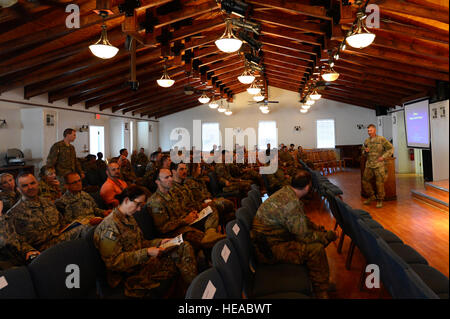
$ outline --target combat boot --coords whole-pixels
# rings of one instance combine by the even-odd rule
[[[376,208],[382,208],[383,206],[383,202],[380,200],[378,200],[376,206]]]
[[[375,197],[373,196],[371,197],[370,197],[362,203],[365,205],[369,205],[374,199],[375,201]]]
[[[206,231],[204,236],[202,240],[201,239],[201,244],[207,248],[213,247],[215,243],[222,239],[226,238],[226,235],[218,233],[215,228],[208,228]]]

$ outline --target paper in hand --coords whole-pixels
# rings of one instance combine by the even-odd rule
[[[173,238],[169,241],[165,242],[165,243],[160,245],[159,247],[165,249],[175,246],[178,246],[182,244],[183,242],[182,234],[181,234],[176,237]]]
[[[191,225],[199,221],[207,216],[213,212],[212,208],[209,206],[208,206],[202,210],[198,215],[198,218],[189,225]]]

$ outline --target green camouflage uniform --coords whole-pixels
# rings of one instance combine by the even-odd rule
[[[295,193],[290,186],[285,186],[275,193],[264,202],[259,208],[253,221],[251,232],[251,236],[255,249],[257,259],[259,262],[271,264],[276,263],[284,263],[305,264],[307,265],[314,289],[317,293],[328,289],[329,279],[329,269],[326,255],[324,247],[330,242],[327,238],[327,234],[322,227],[318,227],[309,220],[305,214],[303,208],[303,204],[297,197]]]
[[[78,226],[60,234],[60,231],[65,225],[63,218],[53,203],[47,199],[39,197],[38,200],[34,201],[21,199],[16,205],[11,208],[6,216],[6,222],[11,223],[19,240],[22,244],[20,248],[23,256],[28,252],[33,250],[42,251],[62,241],[75,239],[79,238],[85,234],[91,226],[85,225]]]
[[[135,182],[137,178],[132,167],[130,162],[128,159],[124,159],[121,163],[120,166],[120,170],[122,177],[122,178],[127,184]]]
[[[284,170],[279,167],[278,167],[277,171],[273,174],[268,174],[267,177],[269,185],[270,192],[274,192],[280,189],[284,186],[290,185],[290,179],[286,178]]]
[[[149,161],[146,155],[144,154],[146,153],[138,153],[137,157],[136,162],[137,165],[141,165],[145,167],[148,163]]]
[[[211,204],[213,208],[217,209],[219,216],[219,221],[221,225],[226,225],[227,222],[232,220],[235,218],[235,214],[234,203],[231,201],[222,197],[218,198],[213,198],[207,188],[203,179],[199,178],[187,177],[183,184],[191,191],[195,201],[202,203],[209,199],[212,200]]]
[[[60,187],[53,185],[48,184],[47,182],[42,179],[39,182],[39,196],[47,199],[51,201],[55,201],[57,199],[61,197],[61,191]]]
[[[188,213],[194,210],[199,212],[203,209],[202,202],[195,201],[194,197],[192,193],[188,187],[173,180],[171,189],[170,189],[169,193],[173,201],[180,203],[181,209]],[[204,225],[204,229],[212,228],[216,229],[219,223],[219,215],[217,209],[212,205],[213,212],[209,216],[205,218]]]
[[[366,154],[367,158],[365,168],[362,179],[362,185],[369,198],[374,198],[374,191],[371,182],[371,180],[375,177],[377,192],[377,196],[378,200],[384,200],[385,194],[384,185],[387,175],[387,166],[384,165],[385,161],[379,162],[377,161],[379,157],[383,157],[386,160],[393,155],[394,150],[392,145],[384,136],[376,136],[372,138],[369,137],[365,140],[362,149],[363,155],[365,152],[365,147],[369,148],[369,152]]]
[[[278,161],[279,159],[278,165],[284,170],[286,174],[290,176],[294,176],[300,165],[297,161],[295,161],[293,156],[288,152],[281,151],[279,152]]]
[[[251,181],[242,180],[237,178],[233,178],[229,171],[227,164],[221,163],[217,163],[215,166],[215,171],[218,178],[218,181],[224,192],[232,192],[238,190],[241,194],[246,195],[250,189],[251,185]],[[226,186],[226,181],[230,182],[231,186]]]
[[[169,237],[174,237],[180,234],[183,234],[183,238],[188,241],[197,248],[201,247],[201,241],[204,237],[204,233],[198,229],[191,226],[187,225],[183,219],[190,213],[187,211],[183,210],[180,202],[173,199],[170,193],[164,194],[158,190],[152,194],[145,207],[147,211],[152,217],[154,222],[154,226],[161,235]]]
[[[23,252],[27,253],[26,249],[22,248],[22,244],[18,240],[14,230],[11,224],[5,221],[5,216],[0,216],[0,271],[8,269],[17,266],[26,265],[25,256]]]
[[[18,202],[20,198],[20,194],[16,192],[12,191],[14,192],[1,191],[0,194],[0,201],[2,201],[3,205],[2,215],[3,214],[4,214],[13,206]]]
[[[52,146],[49,152],[46,165],[49,167],[55,168],[57,177],[63,177],[68,173],[73,172],[77,172],[80,176],[83,172],[81,166],[76,157],[76,152],[74,146],[70,144],[68,145],[63,141],[59,141]]]
[[[98,208],[96,203],[92,197],[87,193],[83,191],[75,194],[67,190],[62,197],[55,201],[55,204],[58,209],[63,215],[64,224],[68,224],[76,220],[81,220],[87,217],[104,217],[105,210]]]
[[[116,287],[124,281],[125,295],[132,297],[155,297],[153,291],[168,281],[181,274],[184,281],[188,284],[197,276],[197,268],[196,259],[193,247],[186,240],[179,246],[157,257],[150,257],[147,253],[147,247],[156,247],[161,243],[161,239],[145,240],[139,227],[133,217],[124,215],[116,207],[97,227],[94,234],[94,242],[106,266],[108,283],[112,287]]]

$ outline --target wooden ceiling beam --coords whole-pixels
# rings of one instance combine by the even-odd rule
[[[354,95],[368,100],[380,102],[389,105],[395,105],[400,101],[399,97],[393,98],[387,96],[380,92],[378,94],[361,88],[353,87],[352,88],[340,85],[328,85],[325,90],[330,90],[339,91],[350,95]]]
[[[337,81],[342,82],[347,85],[351,85],[355,83],[360,83],[361,85],[382,91],[385,91],[390,92],[394,94],[405,95],[413,94],[415,91],[409,88],[407,89],[390,85],[382,82],[373,82],[369,81],[366,79],[356,78],[355,78],[344,74],[340,75]]]
[[[254,12],[252,15],[252,19],[265,23],[292,29],[297,30],[304,32],[322,35],[326,35],[325,29],[326,25],[322,23],[318,24],[309,22],[302,20],[296,19],[295,15],[286,14],[279,12],[275,13],[263,12]]]
[[[282,10],[288,12],[292,14],[308,16],[330,21],[333,19],[327,15],[327,9],[323,6],[314,6],[306,4],[301,3],[298,1],[293,1],[289,2],[281,0],[267,0],[263,1],[251,0],[247,0],[247,2],[252,4],[269,8]]]
[[[158,105],[152,105],[140,108],[139,110],[137,109],[133,112],[137,113],[146,114],[154,113],[160,110],[162,111],[164,110],[176,108],[183,105],[184,104],[192,103],[196,103],[198,105],[202,105],[198,100],[199,95],[195,95],[187,96],[183,94],[184,95],[178,95],[174,98],[163,102]]]
[[[322,47],[324,43],[323,44],[323,39],[319,36],[313,36],[305,34],[299,31],[294,31],[291,29],[285,28],[281,28],[276,29],[272,28],[267,28],[267,30],[261,30],[261,35],[266,35],[278,38],[280,38],[292,41],[297,41],[302,43],[309,44]]]
[[[367,97],[367,95],[362,95],[352,92],[351,93],[333,88],[327,88],[326,90],[328,94],[347,98],[354,101],[355,100],[359,100],[364,103],[367,104],[376,106],[377,105],[382,105],[390,107],[394,107],[396,105],[394,101],[392,104],[381,103],[380,99]],[[318,91],[323,92],[323,89]]]
[[[263,47],[263,52],[268,52],[288,57],[302,60],[315,63],[317,62],[317,56],[309,54],[302,53],[297,51],[286,49],[279,47],[265,44]]]
[[[302,60],[295,58],[290,57],[273,52],[269,52],[265,51],[264,54],[264,59],[268,58],[269,59],[276,60],[285,63],[292,64],[296,66],[302,66],[309,69],[312,67],[312,63],[307,61]]]
[[[285,49],[292,50],[310,55],[316,55],[320,52],[317,47],[313,46],[309,44],[304,44],[298,43],[280,38],[276,38],[267,36],[261,36],[258,40],[259,42],[260,40],[262,44],[278,47]],[[263,52],[264,50],[264,45],[263,47]]]
[[[321,92],[322,96],[324,99],[331,100],[343,103],[357,106],[372,109],[374,109],[373,105],[371,104],[364,103],[360,101],[354,101],[354,100],[343,97],[341,97],[325,93],[326,92]]]

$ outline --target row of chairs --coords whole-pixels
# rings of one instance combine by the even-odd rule
[[[333,150],[307,150],[306,153],[307,159],[313,163],[314,170],[318,169],[320,171],[324,174],[328,174],[337,172],[338,170],[341,171],[345,168],[345,161],[341,160],[342,159],[337,159],[336,152]]]
[[[335,230],[339,226],[342,230],[338,245],[338,253],[341,253],[345,236],[348,236],[351,240],[346,260],[346,268],[350,269],[355,246],[359,248],[367,262],[362,269],[360,281],[360,290],[363,286],[366,264],[375,264],[379,266],[383,284],[387,289],[393,298],[448,298],[449,282],[447,277],[434,268],[429,266],[425,258],[411,247],[403,243],[401,239],[393,233],[385,229],[377,221],[373,220],[370,214],[364,210],[354,209],[344,202],[341,197],[342,191],[317,171],[313,171],[304,165],[307,170],[312,174],[313,189],[328,202],[331,211],[336,221]]]
[[[242,201],[242,206],[236,211],[236,220],[230,221],[226,227],[227,238],[220,241],[213,248],[211,256],[213,267],[203,272],[196,277],[188,288],[186,295],[186,299],[224,299],[231,298],[238,299],[243,298],[256,299],[260,298],[287,299],[307,299],[312,297],[312,288],[306,267],[302,265],[286,264],[276,264],[270,265],[257,263],[253,253],[253,248],[250,237],[250,232],[254,215],[261,204],[261,194],[256,185],[252,185],[252,189]]]

